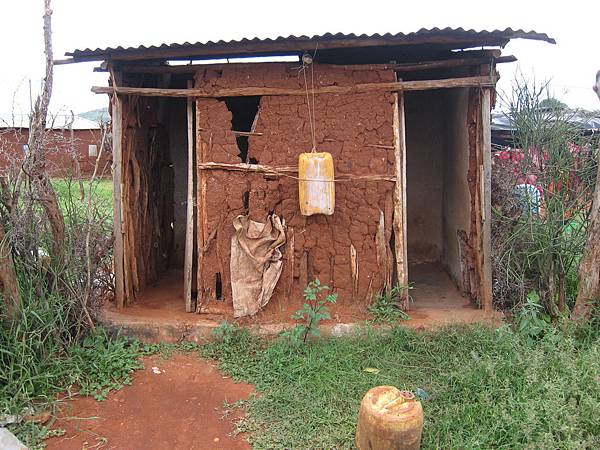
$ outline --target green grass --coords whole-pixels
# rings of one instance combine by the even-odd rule
[[[53,179],[52,183],[64,211],[67,206],[73,204],[80,211],[84,211],[87,206],[87,200],[81,201],[80,192],[80,185],[76,180],[62,179]],[[100,206],[103,210],[112,214],[113,192],[113,184],[112,179],[97,179],[91,186],[94,201],[96,205]],[[90,181],[83,181],[83,187],[87,196],[90,188]],[[72,202],[67,201],[70,197]]]
[[[416,332],[397,327],[384,337],[368,332],[359,338],[325,340],[298,347],[281,340],[270,343],[252,338],[245,332],[228,330],[219,341],[203,347],[204,356],[219,359],[221,369],[235,378],[255,384],[259,394],[247,403],[248,414],[240,429],[251,433],[250,438],[255,448],[352,448],[358,410],[361,398],[369,388],[379,385],[394,385],[401,389],[424,389],[431,397],[424,402],[425,418],[423,448],[500,449],[563,449],[600,448],[600,340],[597,332],[585,334],[551,332],[533,346],[506,326],[497,330],[476,326],[449,328],[434,332]],[[364,368],[378,368],[378,373],[365,372]]]

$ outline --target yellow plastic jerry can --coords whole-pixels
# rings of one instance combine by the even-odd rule
[[[300,210],[302,215],[309,216],[316,214],[333,215],[335,204],[335,188],[333,158],[331,154],[326,152],[315,152],[313,153],[300,153],[298,170],[299,176],[299,192]]]

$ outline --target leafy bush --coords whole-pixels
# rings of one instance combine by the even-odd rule
[[[304,291],[305,302],[302,308],[295,313],[291,318],[300,322],[292,330],[282,333],[296,343],[305,343],[309,335],[316,336],[320,335],[319,324],[322,320],[331,319],[327,304],[334,304],[337,299],[337,294],[326,294],[330,289],[329,287],[320,283],[318,278],[308,284]]]
[[[539,301],[539,295],[535,292],[530,292],[525,303],[521,308],[518,314],[517,319],[518,322],[517,327],[518,331],[531,343],[540,338],[549,330],[551,322],[549,315],[544,313],[544,308]]]

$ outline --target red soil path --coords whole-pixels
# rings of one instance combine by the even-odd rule
[[[71,450],[92,449],[97,450],[120,449],[128,450],[199,449],[251,449],[243,435],[230,436],[234,429],[234,421],[240,417],[240,413],[224,416],[224,402],[232,403],[247,398],[253,391],[253,386],[235,382],[225,377],[211,364],[195,355],[175,354],[168,360],[157,356],[144,358],[145,369],[135,372],[133,385],[113,393],[102,403],[88,397],[75,399],[62,406],[59,418],[52,427],[66,429],[66,434],[46,441],[48,450]],[[155,366],[162,372],[158,375],[152,371]]]

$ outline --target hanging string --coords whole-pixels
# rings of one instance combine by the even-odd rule
[[[306,100],[312,143],[312,147],[311,152],[316,152],[316,123],[315,110],[316,112],[315,103],[314,80],[314,73],[313,56],[307,53],[302,56],[302,65],[300,69],[303,75],[306,98]],[[309,66],[311,71],[311,84],[312,102],[308,90],[308,81],[306,73]],[[315,47],[315,56],[318,47]]]

